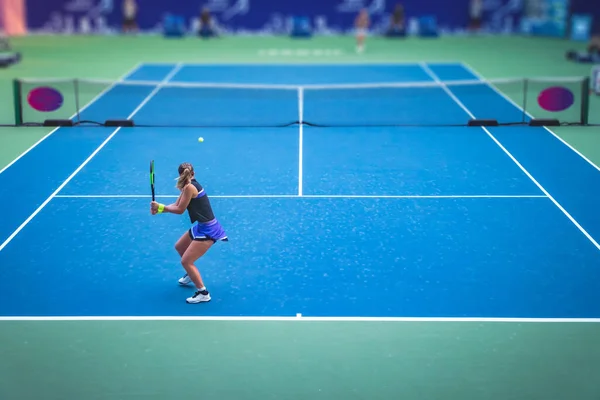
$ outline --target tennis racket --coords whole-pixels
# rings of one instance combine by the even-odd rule
[[[150,182],[152,198],[152,201],[155,201],[155,182],[154,165],[154,161],[153,159],[150,163]]]

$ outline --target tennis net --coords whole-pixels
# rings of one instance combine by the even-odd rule
[[[365,84],[297,85],[269,85],[127,81],[112,81],[88,79],[22,79],[14,81],[15,119],[17,125],[43,125],[47,120],[70,119],[76,124],[105,124],[109,120],[132,120],[136,126],[161,127],[271,127],[292,125],[300,123],[317,126],[463,126],[473,119],[486,119],[497,120],[499,124],[527,124],[531,118],[559,120],[563,124],[587,124],[590,79],[586,77],[564,78],[500,79],[486,81],[476,80],[437,82],[398,82]]]

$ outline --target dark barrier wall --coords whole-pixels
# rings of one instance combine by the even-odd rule
[[[142,30],[160,29],[160,24],[166,13],[182,15],[189,29],[192,19],[198,16],[202,5],[211,9],[219,26],[229,33],[286,33],[289,25],[289,16],[300,15],[309,17],[316,34],[345,33],[352,29],[353,21],[359,9],[364,7],[370,10],[375,32],[383,31],[388,23],[390,15],[397,2],[393,0],[207,0],[203,1],[189,0],[136,0],[139,6],[138,23]],[[27,19],[29,29],[33,31],[74,32],[100,31],[108,29],[118,29],[122,21],[122,0],[27,0]],[[402,2],[409,27],[409,19],[429,15],[435,16],[442,31],[455,31],[464,30],[468,24],[470,0],[407,0]],[[503,30],[511,31],[517,29],[521,10],[521,0],[485,0],[484,22],[486,26],[496,31]]]

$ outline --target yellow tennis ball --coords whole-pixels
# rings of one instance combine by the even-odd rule
[[[203,142],[204,140],[204,138],[203,137],[199,137],[198,140],[198,142]]]

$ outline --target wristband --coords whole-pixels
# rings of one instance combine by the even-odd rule
[[[165,205],[164,204],[160,204],[159,203],[157,212],[159,213],[163,213],[164,209],[165,209]]]

